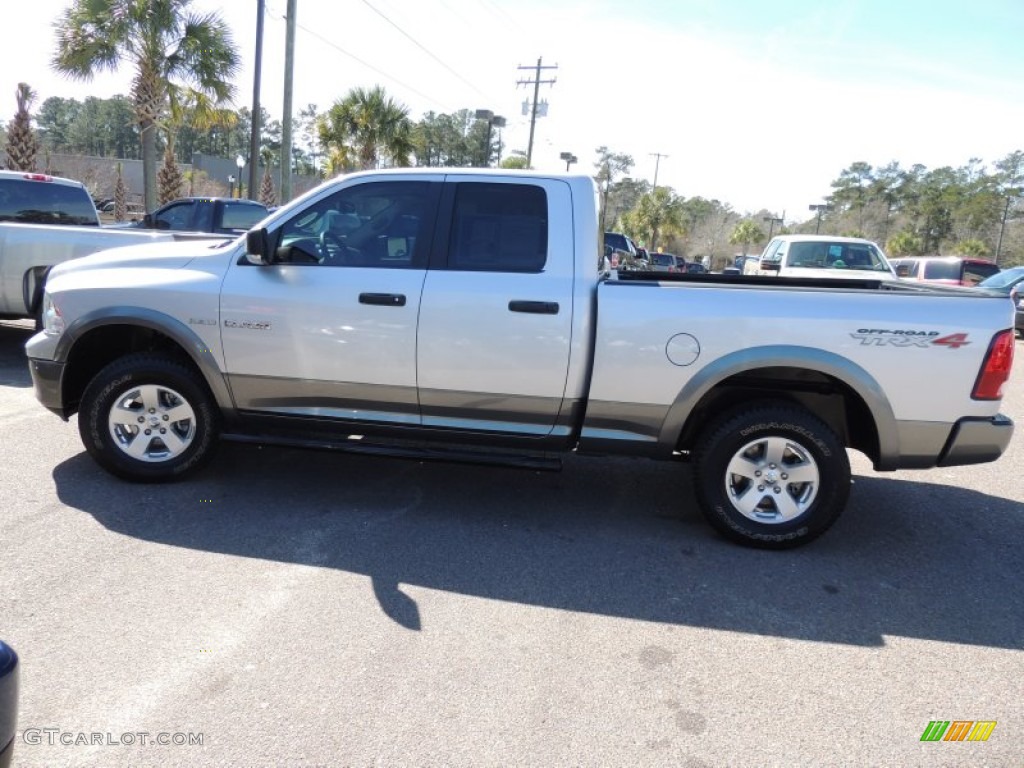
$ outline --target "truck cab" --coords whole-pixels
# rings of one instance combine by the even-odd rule
[[[879,246],[871,241],[860,238],[818,235],[784,235],[775,237],[761,254],[756,274],[790,277],[827,278],[845,279],[856,278],[895,280],[897,275]]]

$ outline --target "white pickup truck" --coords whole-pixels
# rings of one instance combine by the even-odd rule
[[[208,462],[220,438],[397,455],[551,467],[554,452],[614,453],[693,462],[697,500],[708,520],[726,537],[760,547],[788,547],[810,540],[830,527],[845,506],[851,483],[847,447],[865,453],[879,471],[989,462],[1005,451],[1014,425],[998,409],[1013,358],[1013,309],[1005,297],[890,282],[629,273],[601,280],[595,184],[589,177],[524,172],[406,169],[358,173],[328,182],[273,214],[245,237],[220,246],[185,243],[122,249],[69,262],[53,269],[44,298],[44,330],[26,344],[37,399],[65,420],[77,411],[81,436],[88,451],[104,469],[129,480],[158,481],[181,477]]]

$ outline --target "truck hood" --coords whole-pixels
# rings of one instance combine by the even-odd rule
[[[58,264],[50,271],[50,279],[68,274],[101,269],[136,267],[166,269],[180,269],[196,258],[207,256],[222,256],[233,244],[234,240],[194,240],[144,244],[120,247],[106,250]]]

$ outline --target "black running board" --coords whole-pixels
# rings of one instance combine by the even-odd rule
[[[235,442],[305,449],[337,451],[356,454],[384,456],[410,459],[520,468],[525,469],[556,472],[562,469],[561,458],[529,453],[501,452],[432,445],[428,447],[415,445],[374,442],[365,439],[323,440],[276,436],[225,433],[221,439]]]

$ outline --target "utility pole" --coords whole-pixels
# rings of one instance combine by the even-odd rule
[[[660,160],[663,157],[670,157],[666,154],[665,154],[654,152],[656,153],[649,153],[649,155],[656,157],[656,166],[654,176],[653,186],[653,190],[656,191],[657,187],[657,183]]]
[[[288,0],[287,4],[284,91],[284,98],[282,128],[281,165],[281,204],[289,202],[292,196],[292,108],[294,57],[296,26],[297,0]]]
[[[532,167],[532,155],[539,91],[539,85],[544,84],[553,85],[557,80],[553,77],[549,80],[541,80],[541,74],[542,70],[549,69],[558,69],[557,65],[542,66],[542,57],[539,57],[535,67],[523,66],[518,67],[519,70],[524,70],[535,69],[535,74],[534,79],[517,80],[517,85],[534,85],[531,113],[529,140],[527,154],[527,168]]]
[[[1000,227],[994,261],[997,266],[999,265],[1005,226],[1012,201],[1018,197],[1022,190],[1018,189],[1008,190]]]
[[[265,0],[257,0],[257,22],[255,52],[255,62],[253,96],[252,119],[249,163],[250,161],[249,181],[250,197],[253,197],[253,190],[258,189],[258,182],[257,178],[261,129],[260,121],[261,115],[260,97],[262,50]]]

